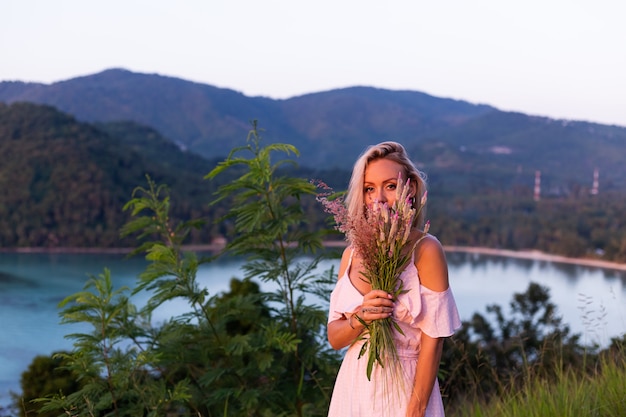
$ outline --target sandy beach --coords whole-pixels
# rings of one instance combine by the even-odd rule
[[[445,251],[450,252],[462,252],[483,254],[526,259],[541,260],[586,266],[626,271],[626,263],[620,263],[600,260],[596,259],[580,258],[572,258],[559,255],[555,255],[533,250],[519,251],[500,249],[496,249],[481,247],[446,246],[445,246],[444,247]]]
[[[541,260],[593,267],[626,271],[626,263],[622,263],[586,258],[573,258],[541,252],[536,250],[523,250],[519,251],[481,247],[472,247],[444,245],[445,252],[460,252],[481,254],[535,260]],[[1,252],[40,253],[117,253],[123,254],[131,252],[132,248],[76,248],[60,247],[56,248],[34,247],[23,247],[19,248],[0,248]],[[219,241],[211,244],[203,245],[194,245],[184,246],[184,250],[197,251],[216,252],[224,248],[225,242]],[[346,241],[327,241],[322,244],[327,247],[346,247]]]
[[[586,266],[626,271],[626,263],[622,263],[584,258],[572,258],[559,255],[550,254],[534,250],[526,250],[518,251],[502,249],[498,249],[483,247],[471,247],[444,245],[445,252],[460,252],[481,254],[516,258],[536,260],[541,260]],[[325,242],[324,246],[331,247],[345,247],[346,241],[334,241],[332,242]]]

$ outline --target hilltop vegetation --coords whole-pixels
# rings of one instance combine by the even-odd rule
[[[367,144],[391,138],[406,142],[417,140],[425,134],[460,123],[494,110],[492,107],[430,96],[424,93],[408,91],[392,91],[363,87],[357,87],[307,95],[286,100],[274,100],[262,97],[247,97],[235,91],[153,74],[141,74],[119,69],[115,69],[50,85],[12,82],[0,82],[0,100],[9,103],[24,101],[51,105],[85,122],[105,122],[129,120],[152,127],[171,140],[207,158],[225,157],[231,145],[240,143],[247,136],[251,120],[258,119],[277,142],[289,142],[301,150],[303,165],[310,166],[321,164],[328,168],[345,166],[346,161],[354,160]]]
[[[291,143],[301,151],[300,166],[347,169],[367,145],[385,140],[401,141],[429,175],[440,174],[456,180],[464,173],[470,182],[484,183],[503,189],[521,183],[533,185],[535,171],[541,171],[544,193],[567,195],[575,183],[590,187],[594,169],[599,168],[602,190],[626,190],[626,167],[620,160],[626,141],[626,128],[587,122],[559,120],[501,111],[491,106],[435,97],[416,91],[396,91],[365,87],[353,87],[308,94],[283,100],[247,96],[235,91],[154,74],[135,73],[121,69],[113,69],[48,85],[16,82],[0,82],[0,101],[7,103],[24,101],[51,105],[83,122],[91,123],[129,121],[153,128],[164,137],[185,149],[209,159],[225,157],[230,147],[243,143],[252,120],[258,120],[273,142]],[[452,184],[452,192],[463,191],[467,183]]]
[[[339,191],[346,187],[352,162],[367,145],[388,139],[401,141],[428,177],[431,229],[446,245],[472,245],[511,249],[534,249],[571,256],[595,257],[626,262],[626,215],[623,210],[626,193],[626,166],[621,161],[626,141],[626,128],[552,119],[499,111],[493,107],[434,97],[417,92],[355,87],[305,95],[284,100],[245,96],[237,92],[153,74],[139,74],[121,70],[111,70],[50,85],[13,82],[0,82],[0,99],[8,103],[0,106],[1,247],[108,247],[133,244],[116,238],[126,217],[121,208],[135,187],[145,183],[145,175],[171,187],[173,198],[172,216],[178,219],[201,218],[207,222],[202,230],[192,232],[191,243],[208,244],[214,237],[227,234],[234,226],[228,222],[214,222],[229,209],[228,202],[208,207],[216,186],[202,179],[232,147],[245,145],[251,119],[258,119],[266,142],[291,144],[301,152],[295,167],[285,167],[290,175],[308,179],[321,179]],[[313,230],[325,226],[325,216],[313,199],[302,201]],[[541,199],[533,200],[536,172],[541,173]],[[599,169],[599,194],[591,194],[594,171]],[[49,103],[55,108],[31,103]]]
[[[310,219],[301,202],[317,193],[314,185],[301,178],[285,176],[277,168],[283,161],[271,161],[270,154],[298,152],[293,146],[277,143],[260,148],[256,131],[251,144],[228,157],[206,176],[212,181],[230,171],[232,181],[219,188],[215,201],[226,199],[233,202],[225,217],[233,221],[234,229],[222,255],[245,256],[244,280],[233,279],[228,293],[211,294],[197,279],[200,266],[213,259],[182,248],[196,219],[175,223],[170,216],[170,196],[162,186],[149,180],[126,206],[132,214],[122,233],[139,237],[134,254],[144,254],[148,262],[133,288],[114,288],[110,270],[88,280],[83,291],[68,296],[60,303],[62,323],[82,325],[79,331],[67,335],[75,342],[72,351],[36,357],[20,381],[23,393],[14,395],[11,410],[23,417],[39,412],[42,416],[146,415],[209,416],[325,416],[342,354],[331,349],[326,340],[327,310],[319,301],[327,299],[336,280],[334,268],[319,272],[320,261],[333,254],[321,248],[325,230],[306,232]],[[607,349],[580,344],[580,334],[572,334],[561,319],[546,287],[531,282],[526,292],[513,294],[509,316],[499,304],[486,305],[487,316],[475,312],[446,343],[438,376],[448,412],[454,416],[624,415],[624,337],[612,339]],[[163,322],[151,320],[152,313],[176,299],[188,310]],[[143,307],[133,304],[131,296],[147,289],[149,298]],[[270,283],[271,292],[261,292],[257,281]]]
[[[36,247],[107,247],[129,243],[119,240],[119,228],[128,219],[121,209],[129,198],[134,188],[144,183],[146,174],[160,181],[167,181],[173,188],[173,194],[181,198],[185,205],[175,208],[174,215],[203,214],[199,187],[203,186],[209,193],[208,184],[201,184],[197,170],[209,169],[209,162],[201,158],[176,151],[173,144],[164,140],[153,130],[131,124],[115,124],[97,127],[76,121],[73,117],[59,112],[55,108],[25,103],[19,103],[9,106],[0,103],[0,246],[5,247],[27,246]]]

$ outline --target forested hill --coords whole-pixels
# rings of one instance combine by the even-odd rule
[[[593,184],[594,173],[597,169],[600,188],[604,191],[615,191],[626,192],[626,166],[623,162],[626,155],[626,128],[529,116],[519,113],[493,112],[473,119],[461,125],[447,129],[408,146],[412,155],[419,155],[419,161],[429,175],[446,178],[450,194],[468,193],[500,192],[522,187],[533,189],[536,172],[540,172],[541,196],[563,197],[589,192]]]
[[[219,183],[201,180],[235,146],[244,144],[253,118],[259,120],[265,144],[280,142],[291,143],[302,152],[299,170],[288,174],[323,179],[337,189],[345,187],[353,161],[366,145],[386,139],[400,140],[429,177],[429,215],[433,231],[445,244],[540,250],[572,256],[598,256],[606,259],[626,261],[626,151],[626,128],[584,122],[566,121],[499,111],[491,107],[432,97],[418,92],[391,91],[362,87],[330,91],[282,100],[246,96],[233,91],[166,77],[115,70],[50,85],[0,82],[0,99],[13,104],[0,104],[0,247],[126,246],[135,242],[119,240],[119,229],[129,216],[122,209],[136,186],[146,186],[146,173],[172,190],[172,217],[183,219],[207,218],[208,226],[192,237],[194,243],[208,243],[213,236],[228,233],[228,223],[214,224],[210,221],[224,214],[228,206],[208,206]],[[314,227],[325,223],[318,207],[306,207]],[[535,173],[541,174],[541,200],[533,200]],[[599,193],[592,192],[592,179],[595,171],[599,172]],[[32,103],[50,102],[56,107]]]
[[[146,175],[150,175],[155,181],[167,183],[172,189],[173,199],[187,207],[174,206],[174,214],[183,211],[185,216],[202,214],[214,187],[202,181],[202,176],[214,166],[208,160],[189,153],[182,152],[172,143],[150,128],[130,123],[103,124],[98,127],[76,121],[72,116],[58,112],[55,108],[19,102],[10,106],[0,103],[0,247],[30,246],[57,247],[121,246],[125,243],[119,239],[119,229],[129,216],[121,208],[131,197],[134,187],[147,185]]]
[[[434,97],[419,92],[382,90],[373,88],[357,87],[305,95],[286,100],[274,100],[262,97],[248,97],[235,91],[153,74],[141,74],[118,69],[113,69],[96,74],[47,85],[16,82],[0,82],[0,101],[7,103],[22,101],[51,105],[85,122],[103,122],[129,120],[153,127],[166,137],[206,157],[225,156],[229,149],[225,144],[239,144],[245,139],[251,120],[256,119],[271,137],[272,141],[292,143],[303,152],[302,162],[306,165],[345,165],[346,160],[354,160],[366,145],[390,138],[407,142],[417,139],[428,133],[447,128],[494,110],[490,107]]]
[[[367,145],[384,140],[397,140],[406,145],[425,171],[437,176],[441,173],[451,178],[450,187],[472,191],[484,185],[504,189],[520,185],[533,186],[535,171],[541,171],[544,192],[563,195],[591,184],[594,170],[599,169],[601,185],[605,190],[626,188],[626,166],[621,161],[625,154],[626,128],[585,122],[559,120],[501,111],[489,106],[435,97],[416,91],[394,91],[365,87],[356,87],[309,94],[284,100],[247,96],[235,91],[161,75],[135,73],[121,69],[113,69],[52,84],[0,82],[0,101],[10,103],[21,101],[49,104],[86,122],[113,122],[128,120],[151,127],[173,142],[207,158],[224,157],[233,146],[243,144],[253,119],[258,119],[267,141],[293,143],[301,152],[300,165],[349,169],[352,162]],[[467,176],[459,183],[457,175]]]
[[[207,244],[216,236],[227,234],[229,226],[227,222],[214,222],[218,218],[224,216],[229,208],[228,203],[210,206],[218,187],[233,180],[228,173],[211,181],[202,179],[224,158],[211,160],[182,149],[150,127],[131,122],[86,123],[77,121],[74,117],[49,106],[26,103],[0,104],[0,248],[8,249],[19,247],[65,248],[72,247],[84,248],[121,247],[135,246],[134,238],[120,239],[120,229],[129,219],[129,214],[122,209],[137,187],[148,188],[147,175],[158,184],[167,186],[170,194],[171,216],[173,222],[201,219],[206,221],[205,227],[193,233],[188,243]],[[334,178],[339,185],[347,183],[347,172],[298,171],[288,174],[314,178]],[[324,217],[320,210],[308,208],[319,217],[310,219],[320,227],[324,222]],[[231,149],[225,144],[224,148],[227,152]]]

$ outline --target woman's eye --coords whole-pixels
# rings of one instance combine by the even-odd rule
[[[386,187],[390,190],[396,190],[397,186],[396,184],[390,184]]]
[[[373,187],[366,187],[364,190],[365,193],[369,193],[373,192]]]

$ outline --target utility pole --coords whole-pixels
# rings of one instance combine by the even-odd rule
[[[593,195],[597,195],[599,192],[599,169],[597,168],[594,169],[593,179],[592,188],[590,193]]]
[[[541,185],[541,173],[538,169],[537,171],[536,169],[535,174],[534,196],[534,201],[539,201],[540,199]]]

